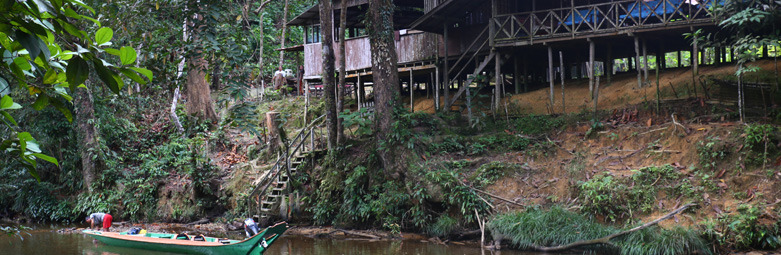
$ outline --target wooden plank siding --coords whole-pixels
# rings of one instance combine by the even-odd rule
[[[443,47],[440,42],[442,41],[441,36],[436,34],[419,32],[414,32],[409,34],[401,35],[396,43],[398,60],[399,64],[416,62],[434,59],[437,53],[437,48],[440,48],[439,52],[443,52]],[[371,68],[371,51],[368,37],[355,38],[347,39],[345,47],[346,55],[346,68],[348,72]],[[318,43],[304,45],[304,53],[305,63],[304,68],[306,79],[318,79],[322,74],[322,45]],[[338,59],[342,53],[335,50],[335,57]],[[338,49],[336,42],[334,47]]]

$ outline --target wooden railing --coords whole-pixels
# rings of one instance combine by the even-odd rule
[[[252,212],[261,215],[265,212],[261,212],[261,203],[265,195],[274,182],[278,182],[281,172],[285,171],[287,176],[292,178],[291,168],[292,160],[300,152],[311,152],[317,150],[316,137],[318,134],[315,129],[323,128],[316,125],[326,115],[322,115],[314,120],[308,125],[300,130],[298,134],[286,144],[286,146],[271,169],[262,175],[247,198],[246,202]],[[309,145],[307,148],[307,141]]]
[[[700,0],[698,5],[688,4],[686,0],[660,0],[647,2],[643,1],[628,0],[605,3],[529,12],[497,15],[492,21],[496,27],[493,36],[497,45],[511,41],[521,41],[528,40],[530,44],[537,40],[568,36],[573,37],[586,34],[612,33],[624,30],[633,30],[656,27],[689,24],[698,24],[712,22],[711,15],[711,7],[725,0]]]

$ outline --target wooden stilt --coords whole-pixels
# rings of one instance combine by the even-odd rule
[[[445,21],[443,33],[444,47],[444,62],[443,75],[444,103],[446,111],[450,111],[450,106],[449,101],[450,103],[449,90],[450,85],[449,74],[449,63],[448,59],[449,55],[448,44],[449,43],[448,36],[448,23]]]
[[[410,69],[409,74],[410,78],[409,83],[410,99],[410,111],[413,112],[414,112],[414,78],[413,71],[414,70]]]
[[[589,45],[589,64],[588,62],[589,67],[587,67],[591,70],[589,73],[589,91],[591,99],[595,98],[594,97],[594,78],[595,74],[594,70],[595,48],[595,43],[592,39],[588,39]]]
[[[695,96],[696,98],[697,96],[696,76],[698,75],[699,58],[698,39],[695,35],[693,42],[692,52],[691,56],[692,62],[692,86],[694,90]]]
[[[521,78],[520,80],[521,75],[519,59],[515,56],[513,56],[513,76],[514,90],[515,94],[520,94],[521,88]]]
[[[554,84],[553,59],[552,48],[549,44],[548,49],[548,75],[550,87],[550,91],[549,95],[550,99],[550,107],[551,111],[553,110],[554,102]]]
[[[435,110],[438,111],[440,110],[440,92],[441,88],[440,77],[439,65],[435,66],[435,82],[434,82]]]
[[[358,97],[357,95],[358,108],[359,112],[362,108],[362,101],[364,96],[363,93],[364,92],[363,88],[363,84],[361,80],[361,76],[360,71],[358,71],[357,78],[357,89]]]
[[[563,59],[563,55],[562,51],[559,51],[560,72],[561,76],[561,89],[562,99],[561,97],[562,105],[562,114],[566,114],[565,93],[565,88],[564,84],[565,80],[565,75],[566,71],[565,71]]]
[[[646,83],[648,83],[648,71],[649,65],[648,61],[647,46],[646,41],[644,38],[642,41],[643,61],[642,63],[644,75],[644,80],[642,80]]]
[[[524,53],[523,62],[523,92],[528,92],[529,83],[530,77],[529,79],[529,74],[528,65],[529,67],[528,60],[528,53]]]
[[[607,84],[612,84],[612,77],[614,70],[614,64],[615,62],[612,56],[612,46],[609,42],[608,44],[606,58],[605,65],[605,69],[604,71],[606,75],[607,80]]]
[[[678,51],[677,52],[677,67],[683,67],[682,55],[680,50]]]
[[[494,114],[496,114],[498,111],[501,100],[502,94],[501,96],[502,91],[503,83],[501,71],[501,57],[499,53],[500,52],[496,52],[495,57],[495,96],[495,101],[494,99],[495,105],[494,110],[495,110]]]
[[[639,63],[640,63],[640,53],[639,38],[636,36],[634,36],[634,43],[636,56],[635,57],[635,68],[637,72],[637,76],[638,88],[642,88],[642,78],[641,71]]]

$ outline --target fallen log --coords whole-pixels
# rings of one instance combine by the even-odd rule
[[[334,229],[337,231],[343,232],[344,234],[349,235],[357,236],[366,238],[375,239],[380,239],[382,238],[374,235],[352,231],[340,229]]]
[[[609,235],[601,238],[589,240],[577,241],[569,244],[552,247],[540,246],[534,245],[530,245],[530,248],[537,251],[548,252],[555,252],[567,250],[575,248],[580,246],[600,244],[610,244],[610,240],[617,237],[621,236],[644,229],[657,224],[662,221],[670,218],[674,216],[688,208],[696,204],[689,203],[655,220],[634,228]]]

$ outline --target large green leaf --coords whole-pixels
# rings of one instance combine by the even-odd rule
[[[42,93],[41,93],[36,96],[38,96],[36,100],[32,105],[32,107],[36,110],[40,111],[44,109],[45,107],[49,105],[49,99],[50,99],[46,94]]]
[[[95,35],[95,41],[97,45],[102,45],[107,43],[110,42],[113,37],[113,31],[112,29],[107,27],[103,27],[98,30]]]
[[[35,59],[42,51],[39,43],[40,39],[36,36],[26,33],[18,29],[15,34],[16,35],[16,39],[28,52],[31,59]]]
[[[75,91],[75,88],[83,83],[88,78],[89,72],[89,66],[87,62],[79,56],[74,56],[68,63],[66,70],[67,80],[70,86],[71,91]]]
[[[144,68],[136,67],[128,67],[131,69],[141,74],[146,76],[149,80],[151,82],[153,78],[153,74],[152,71],[149,70]]]
[[[119,94],[122,87],[116,77],[116,74],[103,65],[102,60],[93,60],[93,64],[98,75],[101,80],[108,86],[110,90],[116,94]]]
[[[9,84],[7,80],[6,80],[2,77],[0,77],[0,97],[2,97],[6,95],[9,95],[11,91],[9,90],[11,89]]]
[[[120,58],[122,65],[128,65],[132,64],[136,61],[137,57],[137,53],[134,48],[129,47],[125,46],[120,48]]]
[[[120,69],[120,72],[125,75],[125,76],[138,83],[142,84],[146,84],[147,82],[140,76],[136,73],[129,69],[122,68],[124,69]]]
[[[0,115],[2,115],[6,121],[10,123],[10,125],[17,126],[18,126],[18,124],[12,116],[8,113],[6,111],[0,110]]]
[[[19,109],[23,108],[18,104],[13,102],[13,99],[8,95],[4,95],[0,101],[0,110],[8,110]]]
[[[59,166],[57,159],[56,159],[53,157],[40,153],[32,153],[31,155],[43,160],[47,161],[56,165]]]

